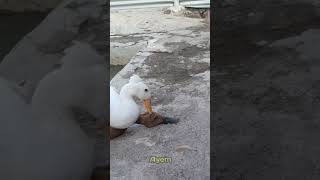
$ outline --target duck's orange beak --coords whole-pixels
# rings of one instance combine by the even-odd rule
[[[152,113],[153,112],[152,109],[151,103],[151,99],[148,99],[144,100],[144,106],[147,111],[147,112]]]

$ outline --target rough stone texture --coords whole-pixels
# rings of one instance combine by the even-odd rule
[[[215,8],[216,25],[213,46],[215,50],[215,66],[211,76],[214,88],[212,110],[212,123],[214,130],[211,135],[214,140],[211,148],[214,155],[211,166],[213,179],[230,180],[236,179],[257,180],[283,179],[298,180],[302,179],[315,180],[320,178],[318,169],[320,157],[319,128],[319,84],[320,76],[319,65],[320,55],[318,49],[320,41],[319,37],[320,21],[319,7],[315,6],[308,1],[260,1],[258,5],[255,0],[239,1],[227,7]]]
[[[18,42],[14,48],[5,56],[0,65],[0,76],[11,81],[17,92],[29,103],[35,89],[40,79],[50,72],[64,65],[69,66],[77,65],[82,62],[65,62],[60,61],[63,56],[70,53],[66,49],[78,41],[92,47],[101,55],[105,57],[107,56],[106,32],[108,24],[105,21],[108,15],[103,6],[108,2],[104,0],[65,0],[56,8],[34,29]],[[96,164],[106,164],[106,140],[99,136],[97,139],[97,149]],[[80,118],[81,125],[89,132],[96,130],[95,120],[89,121],[88,118]],[[89,133],[90,138],[97,134]],[[88,117],[83,115],[85,113],[81,111],[81,117]]]
[[[194,18],[188,18],[181,16],[176,16],[164,14],[164,10],[160,8],[155,8],[153,9],[145,9],[123,10],[112,10],[110,16],[110,28],[110,49],[111,65],[120,65],[127,64],[133,56],[146,47],[150,42],[151,44],[154,39],[158,39],[165,36],[169,33],[174,34],[178,31],[182,35],[188,36],[192,31],[186,29],[196,26],[201,26],[202,22],[198,19]]]
[[[116,20],[115,16],[121,16],[124,22],[128,17],[128,23],[118,23],[117,29],[120,31],[127,31],[127,36],[121,38],[128,41],[139,32],[141,38],[150,38],[150,34],[145,32],[148,28],[152,29],[156,26],[158,33],[152,34],[152,39],[148,41],[147,46],[139,51],[121,71],[112,79],[111,84],[119,90],[124,84],[128,82],[128,78],[133,74],[137,74],[143,78],[152,91],[153,96],[152,100],[153,110],[165,116],[180,118],[179,124],[173,124],[161,125],[151,128],[147,128],[141,125],[135,125],[129,128],[125,134],[111,141],[110,146],[111,179],[124,180],[129,179],[150,180],[157,179],[161,180],[194,179],[210,179],[209,165],[210,151],[209,147],[210,121],[210,105],[209,101],[210,91],[210,51],[208,44],[210,37],[209,27],[202,23],[200,19],[192,19],[184,17],[180,17],[181,21],[171,21],[172,16],[154,13],[155,20],[150,17],[152,13],[148,13],[142,14],[128,11],[122,14],[111,14],[111,21]],[[166,156],[172,158],[171,163],[163,164],[150,163],[149,160],[153,156]],[[136,18],[140,19],[141,26],[130,28],[129,18]],[[144,29],[146,21],[150,22],[151,25]],[[161,21],[167,19],[164,23]],[[113,28],[111,24],[111,33]]]

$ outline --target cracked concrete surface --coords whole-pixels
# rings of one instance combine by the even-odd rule
[[[110,47],[111,65],[122,65],[127,64],[132,57],[154,40],[159,38],[166,37],[169,33],[173,36],[177,35],[181,36],[183,35],[193,37],[197,33],[187,28],[195,27],[199,27],[203,26],[203,21],[195,18],[188,18],[181,16],[176,16],[165,14],[163,9],[155,8],[150,9],[120,10],[115,10],[111,11],[110,18],[111,23],[110,26]]]
[[[159,10],[154,12],[150,10],[143,13],[129,11],[122,14],[116,13],[111,15],[111,35],[118,31],[126,36],[116,39],[111,39],[113,45],[120,41],[128,44],[137,40],[148,42],[137,52],[126,66],[112,79],[111,84],[119,90],[127,81],[132,74],[136,74],[143,78],[152,91],[152,103],[154,110],[165,116],[175,117],[181,119],[178,124],[161,125],[150,129],[140,125],[132,125],[125,134],[111,141],[110,148],[111,179],[120,180],[132,179],[143,180],[155,180],[202,179],[210,179],[209,169],[210,149],[209,137],[210,131],[210,54],[208,43],[210,36],[209,27],[199,19],[195,19],[161,14]],[[171,157],[171,163],[157,164],[148,162],[152,156]],[[112,22],[116,22],[116,31],[112,31]],[[142,28],[146,22],[152,24],[146,28]],[[117,22],[115,16],[120,17],[121,21]],[[139,27],[125,28],[132,26],[139,25]],[[127,25],[134,22],[134,25]]]

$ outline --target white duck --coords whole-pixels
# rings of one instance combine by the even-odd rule
[[[107,118],[107,113],[105,110],[107,103],[106,91],[107,83],[105,78],[107,73],[106,67],[91,64],[90,66],[72,68],[68,66],[59,70],[50,73],[41,80],[33,96],[31,106],[25,103],[8,85],[9,83],[5,80],[0,78],[0,124],[0,178],[10,180],[18,180],[22,179],[27,180],[68,180],[72,179],[83,180],[89,180],[94,166],[94,156],[93,152],[94,144],[82,130],[74,118],[72,112],[72,107],[78,107],[83,109],[98,118]]]
[[[151,94],[149,89],[139,76],[133,75],[130,79],[128,84],[125,84],[121,89],[120,94],[117,93],[114,87],[110,86],[110,127],[118,129],[126,129],[137,121],[140,114],[140,109],[134,100],[134,96],[144,101],[144,105],[148,112],[152,112],[151,103]]]
[[[75,122],[63,115],[52,113],[43,116],[32,111],[30,106],[25,103],[22,98],[17,95],[10,88],[6,86],[6,81],[2,79],[0,82],[0,96],[1,100],[0,105],[1,124],[0,129],[0,147],[1,151],[0,158],[0,175],[3,179],[14,180],[24,179],[27,180],[39,180],[44,179],[51,180],[62,179],[60,180],[76,179],[87,180],[90,176],[93,165],[93,146],[89,139]]]

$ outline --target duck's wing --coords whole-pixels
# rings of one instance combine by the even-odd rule
[[[120,103],[121,99],[119,94],[118,93],[115,89],[114,87],[110,86],[110,108],[110,113],[113,112],[113,111],[111,111],[112,108],[114,110],[114,107],[118,107],[116,106],[120,105]]]
[[[121,103],[121,99],[120,95],[116,92],[115,88],[110,86],[110,125],[111,127],[115,127],[116,126],[119,119],[121,119],[122,112],[120,112],[122,108],[120,107],[122,107]]]
[[[110,122],[112,122],[115,118],[116,115],[119,114],[119,109],[121,109],[121,100],[120,96],[116,91],[114,87],[110,86]]]
[[[124,129],[127,128],[133,124],[138,119],[139,113],[139,109],[135,102],[127,101],[117,93],[115,89],[110,86],[110,126],[114,128],[120,129]]]

